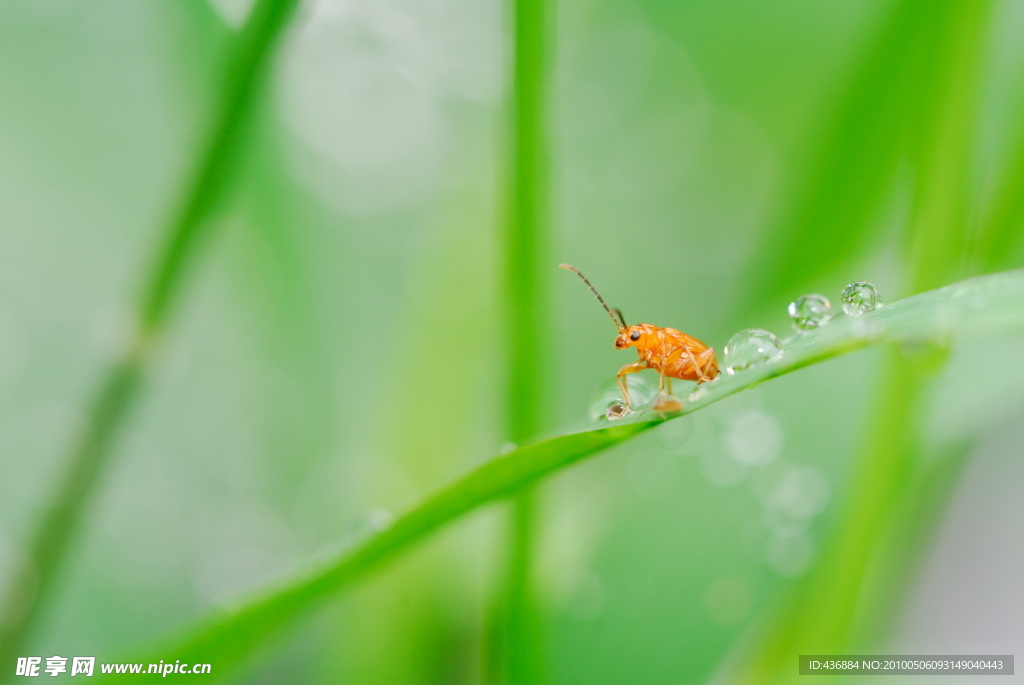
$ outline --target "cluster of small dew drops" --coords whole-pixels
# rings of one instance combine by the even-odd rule
[[[736,333],[725,346],[725,370],[730,375],[781,359],[784,353],[783,346],[775,335],[765,329],[747,329]],[[809,294],[799,297],[788,305],[788,312],[793,328],[800,334],[825,326],[832,319],[831,304],[826,296],[818,294]],[[848,316],[858,317],[882,306],[882,300],[875,286],[868,282],[863,281],[850,284],[842,291],[841,298],[843,310]]]
[[[800,296],[789,305],[788,310],[793,328],[799,333],[815,329],[825,325],[832,319],[831,304],[826,296],[818,294]],[[843,312],[849,316],[858,317],[882,306],[880,295],[874,285],[868,282],[863,281],[848,284],[841,294]]]

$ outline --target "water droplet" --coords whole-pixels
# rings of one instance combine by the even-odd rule
[[[610,421],[618,420],[626,416],[631,411],[620,401],[613,401],[607,408],[605,412],[605,417]]]
[[[728,342],[724,351],[726,363],[726,370],[729,375],[735,375],[737,372],[779,360],[783,355],[783,348],[777,337],[769,331],[761,329],[745,329],[735,334]]]
[[[691,403],[696,402],[702,399],[707,396],[708,392],[707,388],[703,384],[698,386],[689,394],[688,399]]]
[[[656,402],[654,406],[655,411],[663,413],[675,413],[683,410],[683,405],[681,401],[674,396],[661,396]]]
[[[632,374],[626,378],[631,401],[631,410],[625,410],[622,394],[616,381],[612,380],[602,386],[590,404],[589,415],[592,421],[598,422],[621,419],[633,410],[642,411],[650,407],[657,395],[657,386],[650,379],[639,374]]]
[[[878,292],[874,285],[868,282],[855,282],[847,286],[842,292],[841,297],[843,310],[847,315],[856,317],[882,306],[882,301]]]
[[[827,324],[831,316],[831,304],[825,296],[818,294],[811,294],[799,297],[788,306],[788,313],[792,320],[793,327],[796,331],[801,332],[815,329]]]
[[[502,457],[515,451],[519,447],[513,442],[504,442],[499,449],[499,453]]]

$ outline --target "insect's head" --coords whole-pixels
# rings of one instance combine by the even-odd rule
[[[615,341],[615,347],[618,349],[625,349],[631,346],[634,346],[639,348],[643,347],[646,341],[648,324],[640,324],[632,326],[624,326],[620,334]]]

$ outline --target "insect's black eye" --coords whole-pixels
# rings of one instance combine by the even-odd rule
[[[630,338],[633,341],[637,341],[641,337],[641,333],[639,331],[635,331],[631,333]]]

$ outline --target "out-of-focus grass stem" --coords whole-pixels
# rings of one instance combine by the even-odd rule
[[[1009,166],[996,192],[993,200],[978,230],[972,255],[975,269],[984,272],[997,270],[1005,265],[1015,253],[1024,236],[1024,116],[1017,125],[1022,126],[1011,152]]]
[[[548,56],[547,17],[550,13],[545,0],[514,0],[512,96],[509,127],[510,145],[504,249],[504,312],[506,351],[505,430],[507,439],[518,444],[536,437],[543,429],[545,356],[537,333],[544,330],[547,317],[547,270],[551,269],[547,255],[548,214],[547,75]],[[509,534],[510,540],[504,590],[500,603],[496,653],[489,658],[488,668],[501,683],[535,683],[540,676],[540,651],[539,624],[532,573],[537,522],[538,492],[529,487],[513,499]]]
[[[246,118],[260,92],[273,52],[298,0],[259,0],[240,34],[236,36],[226,69],[221,101],[214,113],[210,137],[202,151],[168,227],[164,245],[155,260],[135,312],[136,334],[122,355],[104,375],[87,416],[87,420],[73,448],[58,487],[35,532],[23,562],[13,578],[0,617],[0,664],[5,664],[0,680],[10,674],[5,665],[13,664],[53,590],[58,574],[84,517],[87,505],[111,452],[118,433],[138,395],[148,356],[166,327],[169,311],[177,298],[203,238],[213,226],[212,215],[229,184],[243,135]]]
[[[548,54],[546,18],[549,11],[544,0],[513,0],[513,66],[509,129],[510,155],[506,192],[507,214],[504,223],[504,313],[506,361],[505,428],[507,440],[518,444],[535,438],[542,430],[544,411],[544,344],[538,332],[546,329],[547,270],[552,268],[547,259],[548,195],[548,169],[546,95]],[[540,676],[539,626],[532,578],[538,493],[531,488],[519,493],[513,500],[509,531],[510,541],[504,591],[500,603],[496,640],[488,666],[499,683],[534,683]]]

